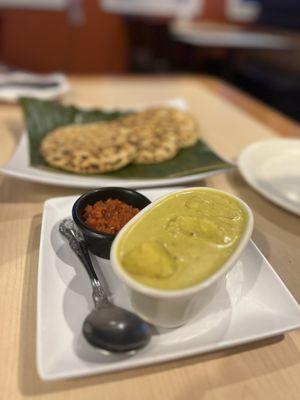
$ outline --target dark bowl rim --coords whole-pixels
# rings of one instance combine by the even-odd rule
[[[115,186],[117,187],[109,186],[91,190],[84,193],[77,199],[73,205],[72,210],[72,216],[74,221],[80,228],[82,230],[92,237],[99,238],[114,239],[118,233],[114,234],[106,233],[102,233],[94,229],[87,226],[83,221],[78,211],[79,205],[90,196],[95,194],[99,192],[104,192],[107,190],[114,190],[124,192],[126,192],[131,195],[132,194],[137,195],[142,198],[150,202],[151,204],[151,200],[141,193],[133,189],[126,188]]]

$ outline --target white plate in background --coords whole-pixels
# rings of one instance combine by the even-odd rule
[[[147,365],[217,350],[277,335],[300,327],[300,308],[281,280],[254,244],[250,242],[242,256],[231,271],[212,302],[187,324],[179,328],[170,330],[161,330],[152,339],[148,346],[132,355],[124,354],[105,354],[89,345],[82,336],[81,329],[83,320],[93,307],[89,278],[76,256],[58,232],[58,224],[62,219],[70,216],[72,207],[77,197],[72,196],[49,199],[45,204],[42,223],[38,273],[37,318],[37,365],[39,376],[44,380],[52,380],[104,373]],[[93,257],[96,270],[101,266],[112,293],[114,302],[131,310],[126,288],[113,273],[109,261]],[[153,200],[174,190],[173,188],[146,190],[141,192]]]
[[[240,172],[247,182],[251,186],[264,196],[276,204],[300,216],[300,139],[271,139],[254,143],[245,148],[239,155],[237,163]]]

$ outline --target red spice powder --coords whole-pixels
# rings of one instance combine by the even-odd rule
[[[99,201],[92,205],[87,205],[84,210],[82,215],[85,223],[90,227],[100,232],[104,233],[115,234],[134,216],[140,211],[138,208],[135,208],[117,199],[109,199],[105,201]]]

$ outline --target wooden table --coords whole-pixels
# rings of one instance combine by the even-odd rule
[[[42,382],[37,375],[35,361],[36,297],[38,251],[43,202],[50,197],[75,194],[80,191],[37,184],[0,176],[0,313],[1,317],[0,350],[0,397],[5,400],[30,399],[134,400],[229,399],[300,399],[300,332],[292,332],[286,335],[214,353],[112,374],[58,382]],[[300,129],[298,125],[223,83],[212,78],[184,77],[135,78],[131,77],[109,78],[75,78],[71,79],[72,91],[66,96],[65,101],[82,105],[104,106],[133,105],[142,102],[153,102],[175,96],[185,97],[193,113],[199,121],[203,138],[218,151],[228,157],[234,158],[245,145],[259,139],[274,137],[278,134],[300,137]],[[207,179],[205,184],[235,193],[248,202],[255,214],[254,240],[282,278],[296,299],[300,301],[300,275],[299,271],[300,247],[300,221],[298,217],[280,209],[263,198],[247,185],[236,171]],[[19,138],[23,123],[17,105],[0,105],[0,164],[8,160]]]

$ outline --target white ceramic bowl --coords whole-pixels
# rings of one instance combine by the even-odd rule
[[[113,269],[116,274],[128,287],[131,298],[132,305],[136,313],[152,324],[162,327],[171,328],[180,326],[184,324],[202,308],[211,301],[219,286],[225,277],[227,272],[231,269],[240,257],[247,244],[250,239],[253,228],[253,215],[249,206],[240,199],[228,193],[215,189],[203,187],[203,188],[196,187],[194,188],[187,188],[164,196],[147,206],[124,226],[115,239],[112,246],[110,256]],[[248,215],[247,225],[238,246],[228,260],[211,276],[200,283],[187,288],[175,290],[166,290],[153,288],[140,283],[128,274],[120,264],[117,255],[118,246],[121,238],[130,227],[142,218],[144,214],[163,200],[177,193],[193,190],[198,191],[202,190],[222,193],[238,201]]]

